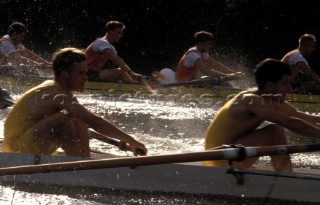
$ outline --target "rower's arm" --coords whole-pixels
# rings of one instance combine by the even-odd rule
[[[286,104],[278,105],[283,108],[278,109],[274,109],[274,107],[273,106],[266,103],[260,104],[254,103],[259,101],[251,101],[251,104],[248,104],[248,108],[256,115],[263,120],[275,123],[288,129],[292,131],[305,136],[312,137],[320,138],[320,127],[316,127],[311,123],[302,118],[299,118],[302,116],[296,115],[294,114],[295,110],[296,109],[294,109],[290,111],[293,107],[288,107],[288,105]],[[283,112],[280,110],[283,109],[287,111]]]
[[[240,79],[244,77],[244,73],[240,72],[233,72],[232,70],[231,74],[229,71],[225,72],[220,70],[224,70],[220,68],[216,70],[213,66],[209,65],[200,58],[198,58],[195,63],[196,68],[200,69],[198,70],[200,71],[207,75],[214,77],[233,77],[238,78]],[[217,65],[223,66],[223,65],[218,63]]]
[[[131,69],[122,58],[117,55],[112,49],[105,49],[103,52],[111,59],[113,63],[126,72],[130,75],[133,73],[134,73]]]
[[[143,77],[142,75],[134,72],[131,69],[125,62],[122,58],[117,55],[112,49],[106,49],[103,51],[113,62],[113,63],[117,65],[117,66],[128,74],[134,80],[139,82]]]
[[[23,56],[32,60],[38,63],[48,65],[51,63],[47,61],[38,55],[31,51],[27,49],[25,49],[18,52]]]
[[[89,111],[82,105],[78,103],[75,103],[68,108],[66,108],[70,115],[81,120],[87,124],[92,128],[98,132],[108,136],[112,136],[120,140],[127,141],[133,141],[133,138],[128,135],[121,130],[110,122],[95,114]]]
[[[307,122],[308,122],[314,126],[318,127],[319,129],[320,127],[320,117],[315,115],[307,114],[307,113],[296,110],[297,111],[293,114],[294,116],[294,117],[302,119]]]
[[[229,74],[233,73],[235,72],[222,64],[218,62],[211,57],[210,57],[207,59],[203,60],[203,61],[213,67],[212,68],[212,69],[217,70],[224,73]]]
[[[23,64],[27,65],[31,64],[34,65],[38,65],[38,63],[37,62],[30,59],[20,54],[20,52],[15,52],[11,53],[8,57],[8,61],[10,62],[14,62],[16,64]]]
[[[139,149],[143,150],[146,155],[147,151],[145,145],[137,141],[132,137],[122,130],[110,122],[95,114],[86,109],[84,106],[74,101],[70,103],[70,101],[65,101],[64,103],[64,107],[68,112],[70,116],[78,119],[89,125],[89,127],[90,127],[99,133],[100,133],[107,136],[111,136],[125,142],[129,144],[129,148],[136,154],[134,155],[138,155]]]
[[[320,78],[306,63],[302,61],[301,61],[296,64],[299,68],[300,71],[308,78],[312,81],[316,82],[319,86],[320,84]]]
[[[221,72],[217,70],[213,69],[211,69],[211,67],[204,62],[203,61],[201,58],[198,58],[195,63],[196,68],[200,71],[207,75],[214,77],[219,77],[228,76],[229,74]]]

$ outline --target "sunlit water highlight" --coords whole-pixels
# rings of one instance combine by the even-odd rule
[[[207,127],[218,108],[214,106],[199,106],[195,104],[191,104],[172,102],[157,102],[148,100],[128,98],[124,101],[116,98],[112,98],[101,95],[78,95],[79,101],[92,111],[112,122],[139,140],[145,143],[149,151],[149,155],[202,151],[204,146],[204,137]],[[109,191],[104,192],[88,190],[72,190],[60,188],[50,188],[46,190],[30,187],[22,189],[15,187],[10,187],[2,186],[0,190],[0,204],[19,204],[23,202],[25,204],[189,204],[233,204],[231,199],[223,199],[203,197],[197,197],[182,195],[162,195]],[[319,168],[320,161],[318,153],[308,153],[306,154],[296,154],[292,155],[293,162],[295,167],[310,167]],[[131,153],[121,152],[115,147],[100,142],[96,140],[92,140],[90,145],[93,149],[121,156],[131,156]],[[290,142],[295,143],[314,143],[319,140],[308,138],[303,138],[288,132]],[[0,116],[2,120],[0,126],[1,132],[3,129],[3,123],[8,111],[6,110],[0,112]],[[268,157],[263,157],[258,164],[270,164]],[[255,201],[245,201],[241,204],[260,204]]]

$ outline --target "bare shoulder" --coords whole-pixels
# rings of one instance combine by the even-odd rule
[[[264,99],[260,96],[256,94],[256,93],[252,91],[253,92],[248,92],[241,94],[235,99],[233,104],[236,105],[251,105],[249,106],[256,105],[260,105],[264,103]]]
[[[236,98],[231,106],[230,112],[240,113],[244,115],[249,115],[262,116],[268,114],[266,113],[271,113],[275,111],[275,107],[277,107],[271,102],[266,101],[263,97],[259,95],[254,92],[247,92],[240,95]]]
[[[60,104],[63,102],[71,102],[75,99],[74,98],[72,94],[73,93],[67,92],[60,87],[58,86],[51,86],[47,88],[39,90],[34,96],[29,99],[29,103],[32,104],[56,104]]]
[[[247,92],[237,96],[231,103],[229,110],[229,115],[235,119],[246,119],[254,117],[256,115],[252,109],[249,108],[255,105],[260,105],[263,99],[258,95],[257,95],[253,92]]]

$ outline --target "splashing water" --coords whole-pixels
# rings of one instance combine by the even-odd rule
[[[199,106],[195,104],[191,104],[163,102],[151,102],[147,100],[135,99],[127,99],[123,102],[118,99],[110,99],[92,95],[78,95],[79,102],[85,105],[88,109],[112,122],[137,139],[145,143],[149,151],[149,155],[202,151],[204,147],[204,138],[206,130],[212,118],[216,113],[218,107]],[[23,201],[26,204],[86,204],[90,205],[107,204],[201,204],[232,204],[232,199],[215,199],[203,197],[188,196],[176,194],[172,195],[163,194],[159,195],[151,194],[140,194],[129,192],[107,190],[106,192],[87,190],[72,190],[60,188],[45,190],[30,186],[21,190],[16,187],[10,187],[2,186],[0,190],[1,194],[0,200],[1,204],[18,204]],[[292,155],[293,162],[295,167],[319,167],[320,159],[318,153],[309,153],[305,154],[296,154]],[[122,152],[117,148],[93,139],[90,144],[93,149],[121,156],[131,155],[131,153]],[[305,139],[288,132],[290,142],[295,143],[316,143],[315,139]],[[3,122],[8,112],[4,109],[0,114],[2,120],[0,123],[0,131],[3,131]],[[270,164],[270,157],[262,157],[258,164]]]

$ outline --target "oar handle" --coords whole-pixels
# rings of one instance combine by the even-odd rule
[[[110,138],[109,139],[108,143],[110,144],[118,147],[120,142],[117,140]]]
[[[105,142],[112,145],[117,146],[120,150],[125,151],[132,151],[129,146],[129,144],[125,143],[121,143],[121,141],[116,139],[105,136],[91,129],[89,129],[91,134],[91,137],[103,142]],[[135,152],[135,154],[140,155],[146,155],[146,152],[142,149],[138,148]]]
[[[122,149],[120,150],[129,151],[130,151],[129,145],[126,143],[124,146],[120,144],[120,141],[112,138],[108,138],[108,142],[106,142],[110,144],[118,147]],[[136,150],[136,154],[139,155],[146,155],[146,152],[142,149],[139,148]]]

